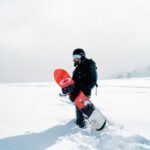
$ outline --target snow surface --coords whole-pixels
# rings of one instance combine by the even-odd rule
[[[66,98],[62,98],[58,96],[61,90],[55,83],[39,83],[5,84],[0,84],[0,150],[56,150],[60,149],[69,150],[150,150],[150,78],[136,78],[134,79],[127,79],[107,80],[99,81],[98,95],[95,97],[95,90],[93,90],[91,100],[101,111],[108,119],[107,125],[103,131],[97,132],[91,130],[88,124],[85,129],[78,128],[75,124],[75,109],[72,103]]]

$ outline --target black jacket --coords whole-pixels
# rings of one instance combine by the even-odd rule
[[[81,62],[75,69],[73,73],[73,79],[75,82],[75,88],[73,92],[71,94],[70,98],[73,102],[74,100],[79,93],[80,89],[86,96],[90,96],[91,94],[92,87],[93,88],[96,84],[97,80],[97,70],[96,70],[97,68],[95,62],[91,59],[84,58]]]

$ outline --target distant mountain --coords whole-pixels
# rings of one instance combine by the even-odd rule
[[[148,66],[148,67],[135,70],[130,72],[126,72],[115,75],[114,75],[110,78],[131,78],[146,77],[150,77],[150,66]]]

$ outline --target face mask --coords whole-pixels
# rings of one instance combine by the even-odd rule
[[[73,60],[74,62],[74,66],[76,67],[80,64],[81,60],[79,59],[75,59]]]

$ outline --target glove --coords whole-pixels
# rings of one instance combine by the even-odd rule
[[[80,89],[78,88],[79,87],[74,84],[74,89],[70,94],[69,98],[73,103],[75,99],[77,97],[80,91]]]
[[[66,87],[62,88],[62,92],[64,95],[68,95],[73,92],[74,88],[74,87],[73,83],[72,85],[70,85]]]

